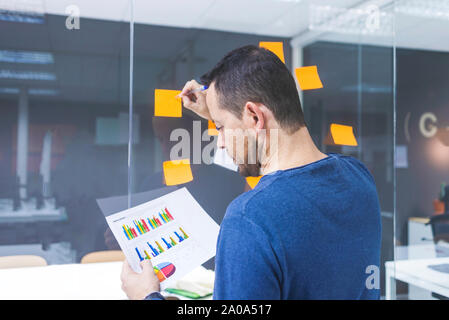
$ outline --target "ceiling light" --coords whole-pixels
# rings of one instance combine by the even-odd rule
[[[29,89],[28,92],[31,95],[37,95],[54,96],[59,94],[58,90],[52,89]]]
[[[0,20],[4,21],[15,22],[42,24],[45,22],[44,15],[44,4],[43,0],[16,0],[12,1],[8,0],[0,0]]]
[[[54,63],[54,59],[52,54],[47,52],[24,51],[0,50],[0,62],[15,63],[19,63],[42,64],[50,64]]]
[[[44,16],[42,15],[29,14],[25,13],[7,11],[3,10],[0,10],[0,21],[15,22],[27,23],[38,24],[43,24],[44,22]]]
[[[31,80],[43,80],[52,81],[56,80],[56,75],[53,73],[45,72],[23,71],[1,70],[0,71],[0,78],[7,79]]]
[[[365,93],[385,93],[387,94],[392,92],[392,87],[387,86],[375,85],[363,83],[364,84],[352,85],[346,86],[342,88],[343,91],[350,92],[360,92],[358,91]]]
[[[408,15],[416,16],[421,17],[441,19],[449,19],[449,0],[397,0],[395,6],[395,12],[402,13]]]
[[[28,94],[33,95],[54,96],[59,94],[59,91],[54,89],[53,89],[31,88],[29,89],[28,90]],[[4,88],[0,88],[0,94],[19,94],[20,90],[19,88],[3,87]]]
[[[330,6],[310,5],[309,8],[309,29],[313,30],[346,34],[357,34],[383,36],[393,36],[393,14],[380,10],[378,6],[373,5],[357,8],[349,8],[351,9]]]
[[[17,94],[19,93],[19,89],[17,88],[0,88],[0,94]]]

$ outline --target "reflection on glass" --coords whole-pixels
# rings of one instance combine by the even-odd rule
[[[0,256],[19,254],[35,254],[44,257],[49,264],[78,262],[86,253],[106,249],[103,235],[106,228],[104,218],[96,203],[96,198],[127,193],[127,171],[126,166],[128,134],[128,80],[126,76],[128,69],[128,56],[129,24],[118,19],[114,22],[96,19],[85,19],[81,30],[66,29],[64,11],[59,15],[46,14],[43,10],[52,8],[56,3],[33,0],[21,1],[0,1],[0,99]],[[114,119],[114,125],[105,126],[101,119]],[[96,139],[105,137],[113,142]]]
[[[448,38],[449,1],[400,0],[395,3],[396,27],[396,40],[399,46],[396,53],[397,65],[397,124],[396,151],[398,164],[396,173],[397,179],[395,264],[390,264],[390,277],[391,291],[391,298],[406,299],[445,299],[449,296],[447,282],[449,278],[449,229],[447,187],[449,180],[449,148],[447,142],[447,129],[449,124],[448,99],[445,89],[449,80],[445,71],[449,66],[449,48],[437,39]],[[416,67],[425,63],[426,67]],[[418,40],[418,32],[422,38]],[[411,79],[411,73],[416,80]]]
[[[447,129],[449,116],[444,88],[448,80],[442,70],[448,70],[447,54],[419,50],[444,45],[430,39],[425,32],[415,34],[408,29],[410,16],[423,11],[431,19],[444,16],[444,2],[426,1],[397,1],[399,5],[373,5],[373,1],[360,1],[355,7],[341,0],[297,1],[260,0],[248,1],[214,1],[200,10],[185,1],[174,7],[166,2],[150,8],[150,2],[135,2],[134,46],[131,94],[129,90],[130,26],[123,18],[128,16],[130,7],[101,11],[86,5],[80,12],[90,12],[89,18],[83,16],[80,29],[67,29],[65,10],[55,10],[58,14],[45,13],[43,0],[0,2],[0,30],[9,30],[0,32],[0,256],[18,252],[18,246],[45,256],[50,263],[77,263],[87,252],[118,248],[95,199],[131,195],[133,205],[151,196],[147,192],[164,187],[163,162],[170,159],[170,151],[177,142],[169,137],[174,130],[182,129],[194,136],[195,123],[200,123],[202,133],[208,130],[208,123],[183,110],[183,118],[154,117],[154,89],[181,90],[187,80],[198,79],[226,53],[241,46],[263,42],[282,42],[286,64],[292,72],[299,67],[317,66],[321,86],[301,92],[304,115],[313,139],[324,153],[336,152],[354,156],[364,162],[374,176],[382,208],[383,239],[381,272],[382,296],[391,297],[384,266],[389,260],[393,271],[403,246],[408,258],[426,256],[409,252],[410,246],[417,245],[433,258],[445,253],[439,231],[445,229],[443,220],[427,220],[435,214],[442,215],[446,209],[440,192],[441,182],[449,183],[447,160]],[[216,164],[196,163],[190,158],[193,181],[178,186],[185,186],[212,217],[220,224],[229,202],[250,187],[235,171]],[[195,138],[199,145],[190,147],[203,149],[217,137],[209,136],[209,141]],[[341,135],[331,130],[333,124],[350,128]],[[399,44],[408,48],[392,49],[395,32]],[[130,115],[132,126],[130,155],[128,151]],[[131,116],[129,108],[130,93],[134,106]],[[398,119],[394,144],[394,119]],[[133,161],[128,169],[128,155]],[[408,291],[398,286],[399,293]]]

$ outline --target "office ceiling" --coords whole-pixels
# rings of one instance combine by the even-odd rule
[[[373,5],[378,6],[382,13],[394,13],[393,29],[397,32],[394,40],[399,47],[441,51],[449,51],[449,41],[441,41],[449,38],[449,0],[441,0],[438,7],[431,7],[437,2],[422,0],[274,0],[169,0],[164,1],[148,0],[134,0],[134,19],[137,23],[188,28],[196,28],[274,36],[294,38],[298,36],[305,44],[316,39],[347,42],[363,42],[368,44],[393,46],[393,36],[387,37],[380,37],[365,35],[357,37],[353,34],[346,35],[334,31],[322,33],[317,36],[309,28],[311,20],[312,7],[331,8],[340,8],[348,10],[355,10],[367,8]],[[66,15],[66,8],[74,3],[80,8],[81,17],[119,21],[129,21],[131,9],[129,0],[116,0],[112,1],[104,0],[32,0],[41,4],[42,10],[47,13],[59,15]],[[403,6],[412,8],[407,14],[395,9]],[[412,12],[415,4],[421,5]]]
[[[168,83],[167,88],[176,88],[182,85],[180,81],[202,73],[212,66],[224,53],[236,47],[250,43],[257,43],[258,39],[291,42],[295,45],[302,46],[319,41],[335,41],[379,45],[390,47],[395,43],[400,47],[442,51],[449,51],[449,33],[449,20],[414,16],[401,13],[395,14],[395,24],[396,38],[392,35],[383,36],[356,34],[358,30],[350,30],[346,33],[333,28],[334,17],[327,17],[324,30],[311,29],[311,7],[336,9],[336,20],[342,12],[356,13],[370,5],[377,4],[383,14],[392,13],[392,0],[189,0],[135,0],[134,5],[134,57],[134,91],[136,103],[148,104],[152,97],[149,89]],[[17,0],[0,2],[0,10],[40,13],[44,18],[42,23],[35,24],[6,21],[0,16],[0,50],[49,52],[53,55],[54,64],[24,64],[0,62],[0,70],[29,71],[49,73],[56,77],[55,81],[0,79],[0,98],[17,97],[11,90],[24,86],[34,89],[42,89],[49,93],[56,91],[56,96],[44,95],[45,99],[61,100],[74,102],[81,101],[103,104],[127,104],[129,89],[130,0]],[[66,11],[75,2],[81,17],[80,30],[69,30],[65,27]],[[196,69],[189,69],[187,62],[190,41],[194,42],[192,58]],[[380,87],[390,86],[391,76],[387,75]],[[178,62],[176,70],[170,69],[174,61]],[[164,79],[168,75],[175,79],[175,83],[169,79]],[[40,99],[37,94],[33,99]]]
[[[128,22],[121,20],[102,20],[90,18],[81,19],[80,30],[68,30],[65,26],[65,17],[60,15],[46,14],[41,23],[23,23],[0,20],[0,98],[17,101],[19,88],[25,87],[36,92],[36,88],[48,94],[32,94],[30,101],[46,100],[63,101],[65,106],[70,102],[88,102],[110,108],[111,104],[127,106],[129,97],[129,64],[130,26]],[[146,105],[151,103],[154,88],[180,89],[186,80],[199,76],[208,70],[227,52],[233,49],[250,43],[257,44],[259,40],[275,41],[284,40],[288,46],[288,39],[259,36],[189,28],[180,28],[142,24],[136,24],[134,36],[134,80],[133,91],[135,104]],[[39,61],[25,63],[13,60],[23,59],[17,53],[30,55],[35,52],[46,55],[51,55],[52,59],[46,63]],[[20,74],[20,78],[10,77],[11,73]],[[291,55],[286,51],[286,59]],[[41,79],[43,74],[48,80]]]

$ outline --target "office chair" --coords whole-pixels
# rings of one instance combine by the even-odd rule
[[[436,245],[439,241],[444,241],[448,243],[449,243],[449,213],[443,213],[445,214],[435,215],[437,216],[432,216],[429,221],[426,225],[431,225],[431,228],[433,236],[433,240]]]
[[[8,256],[0,257],[0,269],[15,268],[29,267],[42,266],[48,266],[47,261],[43,258],[39,256],[31,255],[18,255],[14,256]]]
[[[449,186],[443,183],[441,186],[441,190],[439,200],[442,204],[442,214],[435,215],[431,217],[429,221],[426,225],[430,224],[433,236],[433,240],[435,244],[442,241],[449,243]]]
[[[81,264],[91,263],[110,262],[124,261],[125,260],[125,256],[121,250],[107,250],[103,251],[98,251],[89,253],[82,257],[81,262]]]

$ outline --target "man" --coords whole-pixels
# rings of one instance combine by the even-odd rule
[[[379,202],[373,178],[363,164],[351,157],[320,152],[313,142],[306,127],[294,78],[284,64],[271,52],[255,46],[245,46],[229,53],[208,73],[200,81],[209,86],[205,92],[199,90],[201,86],[194,80],[187,82],[181,94],[184,106],[203,117],[214,121],[219,132],[218,147],[225,148],[239,166],[240,175],[263,176],[256,187],[236,198],[228,207],[221,226],[217,246],[214,299],[379,299],[379,288],[370,284],[368,270],[378,269],[380,260],[381,226]],[[149,262],[144,261],[142,274],[133,273],[125,261],[122,277],[123,288],[129,297],[135,299],[152,298],[147,295],[160,289]],[[246,130],[244,148],[236,147],[236,135],[227,134],[241,129]],[[271,139],[276,134],[278,139]]]

